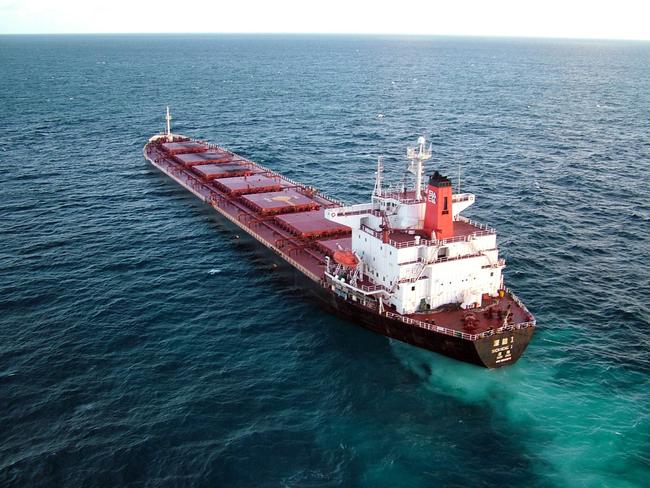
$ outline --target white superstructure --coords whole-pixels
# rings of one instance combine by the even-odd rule
[[[325,216],[330,220],[350,226],[352,230],[352,249],[358,260],[358,266],[346,281],[335,269],[328,273],[337,287],[357,297],[372,296],[380,298],[380,306],[392,305],[400,315],[433,310],[448,304],[459,304],[464,308],[479,307],[483,295],[497,296],[502,284],[502,270],[506,263],[498,257],[495,230],[467,219],[459,214],[476,200],[470,193],[452,194],[451,182],[436,172],[430,177],[426,188],[422,188],[423,162],[431,156],[430,148],[426,150],[424,138],[420,138],[416,149],[408,149],[409,169],[415,176],[413,189],[397,193],[382,191],[382,163],[380,159],[377,169],[377,179],[370,203],[325,210]]]

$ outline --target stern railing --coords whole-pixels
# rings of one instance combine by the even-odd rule
[[[513,330],[523,329],[536,326],[536,320],[534,319],[514,324],[509,324],[480,333],[474,334],[452,329],[398,314],[387,311],[383,314],[389,318],[395,319],[414,326],[455,337],[459,337],[467,340],[474,341]],[[532,317],[526,306],[521,301],[509,288],[504,289],[512,298],[515,303],[525,312],[528,317]]]

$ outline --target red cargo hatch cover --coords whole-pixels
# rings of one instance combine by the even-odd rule
[[[310,211],[276,216],[275,219],[279,225],[294,234],[303,237],[322,237],[351,232],[350,227],[329,220],[324,217],[324,209]]]
[[[251,208],[264,215],[303,211],[317,209],[319,204],[309,197],[293,189],[288,190],[264,193],[259,193],[247,195],[241,197],[242,201]]]

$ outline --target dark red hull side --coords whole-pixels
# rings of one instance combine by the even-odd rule
[[[531,327],[506,331],[474,340],[469,340],[462,337],[454,336],[414,326],[372,311],[365,308],[356,303],[346,300],[325,288],[319,287],[317,294],[320,300],[327,309],[371,331],[451,358],[491,369],[514,364],[524,352],[534,333],[535,327]]]

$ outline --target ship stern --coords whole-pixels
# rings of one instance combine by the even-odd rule
[[[521,356],[525,350],[533,336],[535,329],[534,325],[521,328],[515,328],[501,332],[475,340],[474,345],[477,354],[485,367],[492,369],[510,365],[515,363]]]

